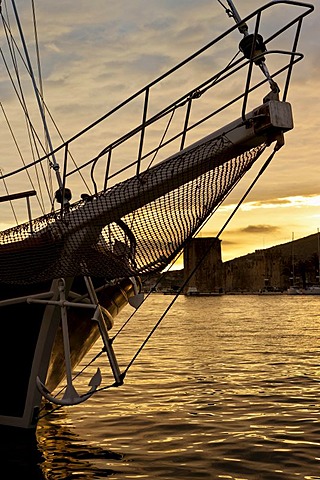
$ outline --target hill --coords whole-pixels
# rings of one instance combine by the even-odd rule
[[[282,258],[290,258],[294,257],[295,261],[306,261],[315,255],[318,255],[320,246],[319,244],[320,240],[320,234],[317,233],[295,240],[282,244],[281,244],[261,250],[258,250],[255,252],[238,258],[237,259],[243,258],[247,258],[251,256],[256,254],[256,252],[266,252],[281,254]],[[235,259],[227,261],[226,263],[234,261]]]

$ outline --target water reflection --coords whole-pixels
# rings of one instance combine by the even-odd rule
[[[43,480],[73,479],[88,480],[94,478],[105,478],[120,472],[106,467],[109,460],[115,461],[122,460],[123,455],[112,451],[103,449],[96,445],[91,445],[87,442],[83,442],[79,436],[74,431],[72,427],[67,426],[62,422],[69,423],[65,413],[61,411],[49,415],[47,418],[42,419],[37,430],[37,448],[41,455],[41,461],[40,465]]]
[[[36,437],[33,432],[22,432],[16,431],[12,432],[5,428],[1,428],[0,433],[1,468],[3,472],[10,472],[9,477],[14,478],[41,480],[44,478],[42,474],[41,464],[43,460],[41,451],[39,451]]]

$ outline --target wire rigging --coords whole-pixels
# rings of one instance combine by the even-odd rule
[[[151,330],[139,347],[120,376],[124,379],[126,377],[127,373],[132,366],[163,320],[195,273],[200,267],[211,250],[213,246],[214,242],[204,251],[204,252],[197,262],[197,263],[188,276],[183,282],[178,291],[173,298]],[[269,165],[277,151],[284,145],[280,142],[277,142],[272,152],[268,157],[252,182],[220,230],[214,239],[218,239],[222,234],[233,217],[245,200],[256,183]],[[114,340],[134,316],[136,311],[132,313],[132,314],[122,326],[112,340]],[[259,157],[266,150],[266,144],[260,152]],[[97,390],[103,390],[113,385],[108,385]],[[151,293],[150,291],[144,301],[145,302]]]
[[[1,16],[7,43],[9,53],[12,61],[12,65],[15,73],[16,81],[13,78],[2,46],[0,49],[1,56],[17,98],[24,113],[26,121],[26,129],[29,140],[30,150],[33,158],[34,170],[37,183],[37,187],[35,187],[34,181],[29,173],[29,169],[25,169],[27,175],[32,188],[37,191],[37,200],[40,208],[43,214],[45,213],[45,204],[43,193],[42,183],[40,180],[37,164],[40,163],[41,175],[51,204],[53,204],[54,197],[51,170],[53,164],[49,159],[50,147],[52,151],[46,117],[47,114],[62,142],[64,142],[62,135],[45,102],[44,97],[43,80],[40,53],[35,2],[31,0],[33,26],[34,32],[36,57],[39,85],[38,87],[32,68],[31,60],[27,48],[26,40],[24,40],[22,26],[13,0],[12,3],[20,36],[25,53],[25,59],[12,33],[10,22],[10,18],[6,3],[4,1],[4,9],[1,8]],[[29,114],[26,100],[24,95],[23,86],[20,80],[20,75],[17,54],[32,81],[36,98],[38,102],[43,122],[44,135],[46,147],[42,142],[34,127],[33,123]],[[10,125],[10,120],[6,114],[6,121],[17,149],[20,158],[24,167],[27,167],[21,149]],[[39,146],[48,158],[48,170],[46,173],[41,162],[36,161],[36,158],[40,158]],[[88,192],[92,192],[81,171],[79,171],[79,175]],[[73,156],[68,149],[68,155],[76,168],[78,167]],[[4,106],[1,105],[2,109],[4,113]]]

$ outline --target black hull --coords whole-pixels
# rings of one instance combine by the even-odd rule
[[[27,286],[9,286],[5,284],[0,284],[0,299],[3,303],[0,307],[3,337],[7,344],[7,348],[1,349],[0,356],[2,371],[1,375],[4,388],[3,393],[0,398],[0,426],[27,429],[36,429],[38,415],[42,401],[42,396],[36,385],[36,377],[44,381],[51,392],[56,387],[64,380],[66,375],[61,327],[61,314],[60,307],[38,303],[29,303],[25,300],[7,304],[9,299],[25,298],[31,295],[53,292],[53,299],[58,299],[57,281]],[[97,323],[91,320],[94,312],[90,309],[70,309],[68,313],[68,321],[71,361],[72,368],[75,368],[97,340],[100,332]],[[130,296],[134,294],[133,286],[131,280],[126,280],[116,286],[102,288],[97,293],[99,303],[114,317],[126,305]],[[68,286],[73,293],[80,295],[85,293],[85,285],[82,278],[78,278],[73,281],[67,281]],[[95,287],[102,284],[102,280],[95,279]]]

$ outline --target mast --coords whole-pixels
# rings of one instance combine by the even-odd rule
[[[296,285],[295,284],[295,273],[294,256],[294,232],[292,232],[292,248],[291,252],[292,258],[292,286]]]
[[[317,230],[317,240],[318,256],[318,281],[320,285],[320,244],[319,227]]]

